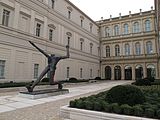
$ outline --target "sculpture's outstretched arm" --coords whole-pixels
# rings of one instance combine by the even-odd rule
[[[35,47],[37,49],[48,58],[50,56],[48,54],[43,51],[43,50],[36,46],[33,42],[29,41],[31,45]]]
[[[69,45],[66,45],[66,48],[67,52],[66,56],[61,56],[60,59],[65,59],[70,57],[69,50]]]

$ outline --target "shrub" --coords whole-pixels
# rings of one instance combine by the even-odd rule
[[[143,78],[145,79],[137,79],[135,83],[135,85],[140,86],[150,86],[151,85],[151,81],[147,78]]]
[[[153,118],[155,114],[155,111],[151,108],[147,108],[149,109],[145,109],[145,116],[147,117],[149,117]]]
[[[143,110],[141,106],[139,105],[135,105],[137,106],[133,106],[133,113],[135,116],[139,116],[139,117],[143,116]]]
[[[126,114],[127,115],[133,115],[133,108],[127,104],[123,104],[122,106],[121,104],[122,113]]]
[[[44,78],[40,81],[43,82],[49,82],[49,78]]]
[[[119,103],[113,103],[112,106],[113,112],[119,114],[122,112],[121,109],[121,107],[117,104]]]
[[[69,106],[72,107],[76,107],[76,100],[72,100],[71,102],[70,100]]]
[[[80,109],[85,108],[85,103],[81,100],[80,99],[76,101],[76,107],[78,108],[82,108]]]
[[[87,100],[85,101],[84,102],[85,108],[88,110],[93,110],[93,106],[94,107],[92,102]]]
[[[106,102],[106,103],[103,104],[103,108],[105,112],[111,112],[112,110],[112,108],[110,104]]]
[[[160,109],[156,111],[156,114],[159,119],[160,117]]]
[[[95,80],[101,80],[101,77],[95,77]]]
[[[94,104],[94,110],[99,111],[103,110],[102,109],[102,103],[99,101],[95,101]]]
[[[130,85],[126,85],[122,86],[123,85],[120,85],[116,86],[110,89],[106,95],[106,100],[110,103],[117,103],[121,105],[122,104],[127,104],[132,106],[136,104],[141,104],[145,101],[145,97],[142,91],[138,88],[134,86]]]
[[[77,78],[71,77],[73,78],[69,78],[69,82],[77,82],[78,81]]]

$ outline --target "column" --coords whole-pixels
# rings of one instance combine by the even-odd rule
[[[125,78],[125,74],[124,65],[122,65],[121,68],[121,80],[124,80]]]
[[[31,10],[31,15],[30,28],[30,33],[32,34],[36,33],[33,31],[35,31],[34,29],[35,23],[35,11]]]
[[[48,21],[47,17],[44,17],[44,26],[43,33],[43,37],[47,39],[48,37]]]
[[[146,78],[147,77],[147,73],[146,64],[144,62],[143,69],[143,75],[144,73],[143,77]]]
[[[135,68],[133,64],[132,67],[132,80],[135,80]]]
[[[20,8],[20,4],[17,2],[15,2],[15,9],[14,13],[15,11],[14,15],[13,28],[18,29],[19,22]]]
[[[115,77],[114,72],[114,65],[111,65],[111,80],[115,80],[114,75]]]

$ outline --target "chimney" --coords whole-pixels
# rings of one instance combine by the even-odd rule
[[[119,13],[119,19],[121,19],[121,13]]]
[[[131,11],[129,11],[129,17],[133,16],[131,15]]]
[[[103,20],[103,17],[101,17],[101,20]]]
[[[112,15],[110,15],[110,22],[112,19]]]
[[[151,13],[153,13],[154,12],[153,7],[152,5],[151,7]]]
[[[140,9],[140,15],[142,15],[142,9]]]

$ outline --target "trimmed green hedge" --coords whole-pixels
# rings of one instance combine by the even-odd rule
[[[154,87],[154,89],[149,88],[152,86],[146,86],[148,88],[144,89],[141,89],[145,87],[145,86],[142,87],[138,87],[144,92],[142,92],[145,96],[146,100],[147,101],[141,104],[138,104],[138,103],[134,105],[125,104],[121,104],[114,102],[115,103],[110,103],[108,100],[107,95],[108,91],[102,92],[98,94],[89,96],[90,97],[86,97],[70,101],[70,107],[72,107],[77,108],[90,110],[107,112],[112,113],[122,114],[135,116],[153,118],[160,119],[160,93],[159,89],[160,87],[156,87],[157,89],[157,91]],[[122,97],[126,97],[127,92],[126,94],[125,92],[125,96]],[[132,86],[129,87],[132,89]],[[127,89],[129,89],[128,87]],[[116,93],[115,95],[117,95]],[[131,97],[130,99],[132,99]]]

